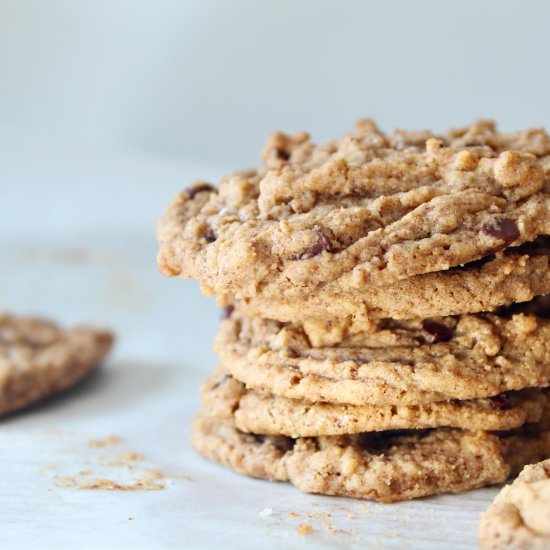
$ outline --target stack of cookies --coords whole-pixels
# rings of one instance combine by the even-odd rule
[[[493,123],[485,120],[438,137],[426,131],[383,133],[370,121],[364,120],[350,133],[323,146],[314,145],[307,134],[275,134],[264,148],[262,168],[228,175],[217,189],[202,181],[177,196],[159,224],[159,264],[163,274],[197,278],[205,295],[215,294],[225,310],[216,349],[221,364],[203,386],[203,407],[193,426],[193,444],[200,453],[245,475],[291,482],[304,491],[390,502],[444,492],[456,492],[504,481],[524,465],[550,456],[550,339],[549,302],[542,296],[550,291],[550,138],[542,129],[500,134]]]

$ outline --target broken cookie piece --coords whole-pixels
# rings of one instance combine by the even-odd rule
[[[0,414],[7,414],[23,408],[43,399],[58,393],[74,385],[96,368],[106,356],[113,344],[113,336],[110,332],[87,327],[68,329],[62,329],[52,322],[41,319],[21,317],[5,314],[0,316]]]

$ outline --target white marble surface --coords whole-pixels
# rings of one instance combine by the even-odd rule
[[[474,548],[478,516],[495,493],[493,489],[393,505],[379,505],[301,494],[290,486],[247,479],[196,457],[189,445],[188,423],[198,403],[199,383],[215,364],[210,342],[216,331],[218,312],[213,300],[203,298],[194,282],[164,279],[155,270],[154,222],[173,192],[186,182],[202,174],[215,179],[221,170],[159,159],[127,158],[92,158],[85,164],[75,158],[64,162],[53,153],[47,156],[34,155],[34,163],[22,163],[15,154],[4,158],[0,226],[0,283],[2,307],[13,312],[46,314],[66,323],[86,321],[114,328],[118,345],[102,371],[78,388],[64,396],[0,422],[0,548],[252,548]],[[101,477],[117,481],[133,481],[148,467],[162,471],[167,477],[165,490],[145,492],[83,490],[58,486],[66,476],[82,479]],[[120,451],[134,450],[145,458],[131,471],[111,464]],[[88,441],[113,435],[123,438],[119,445],[106,448],[91,448]],[[298,535],[297,525],[306,522],[314,528],[310,535]],[[334,535],[327,532],[327,522],[338,530]],[[86,477],[77,473],[91,469],[94,473]],[[272,509],[271,515],[258,516],[265,509]]]

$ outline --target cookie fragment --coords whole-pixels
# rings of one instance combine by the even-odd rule
[[[53,323],[42,319],[24,318],[5,314],[0,316],[0,415],[16,411],[47,397],[60,392],[74,385],[97,367],[105,357],[112,346],[113,338],[111,333],[86,327],[63,330]]]
[[[550,459],[539,463],[525,466],[513,483],[503,488],[497,496],[487,511],[482,514],[479,529],[479,541],[481,550],[518,549],[541,549],[550,547]]]

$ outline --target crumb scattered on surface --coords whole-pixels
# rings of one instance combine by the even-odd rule
[[[102,439],[93,439],[88,441],[87,447],[102,449],[97,456],[90,456],[90,450],[87,451],[87,456],[82,460],[81,465],[92,466],[94,468],[80,466],[80,471],[75,468],[63,475],[51,475],[43,467],[39,473],[49,476],[56,487],[68,489],[118,491],[158,491],[166,488],[167,476],[159,470],[141,463],[145,460],[142,455],[130,450],[120,450],[115,447],[123,441],[119,436],[110,436]]]
[[[69,476],[55,476],[53,479],[54,484],[58,487],[67,488],[77,488],[78,484],[75,479]]]
[[[120,444],[122,442],[122,438],[113,435],[102,439],[93,439],[88,442],[90,447],[98,448],[112,446]]]
[[[158,483],[157,480],[153,480],[147,477],[137,478],[132,484],[124,484],[106,479],[93,479],[95,480],[81,482],[78,486],[79,489],[88,490],[103,490],[126,491],[137,491],[142,490],[155,491],[164,489],[165,487],[164,483]]]
[[[159,478],[146,475],[136,479],[129,483],[123,483],[109,479],[104,478],[100,478],[89,480],[79,480],[73,477],[67,476],[54,476],[54,484],[59,487],[86,490],[126,491],[137,491],[142,490],[155,491],[165,489],[165,483],[159,482]]]
[[[328,512],[308,512],[307,515],[307,517],[312,518],[332,518],[332,514]]]
[[[179,477],[181,477],[181,479],[188,481],[194,481],[194,480],[191,476],[186,474],[183,474]]]
[[[290,513],[289,511],[289,516],[293,518],[299,518],[300,516],[300,514],[296,512],[292,511]]]
[[[146,476],[148,479],[155,480],[164,479],[164,475],[161,471],[151,468],[147,468],[146,471]]]
[[[133,462],[139,462],[144,460],[144,457],[138,453],[130,451],[120,452],[114,464],[117,465],[126,465]]]
[[[298,534],[303,536],[306,535],[310,534],[313,530],[312,526],[310,524],[306,523],[301,523],[303,524],[298,525],[297,530]]]
[[[259,512],[258,517],[262,518],[267,517],[273,514],[273,509],[271,508],[266,508]]]

